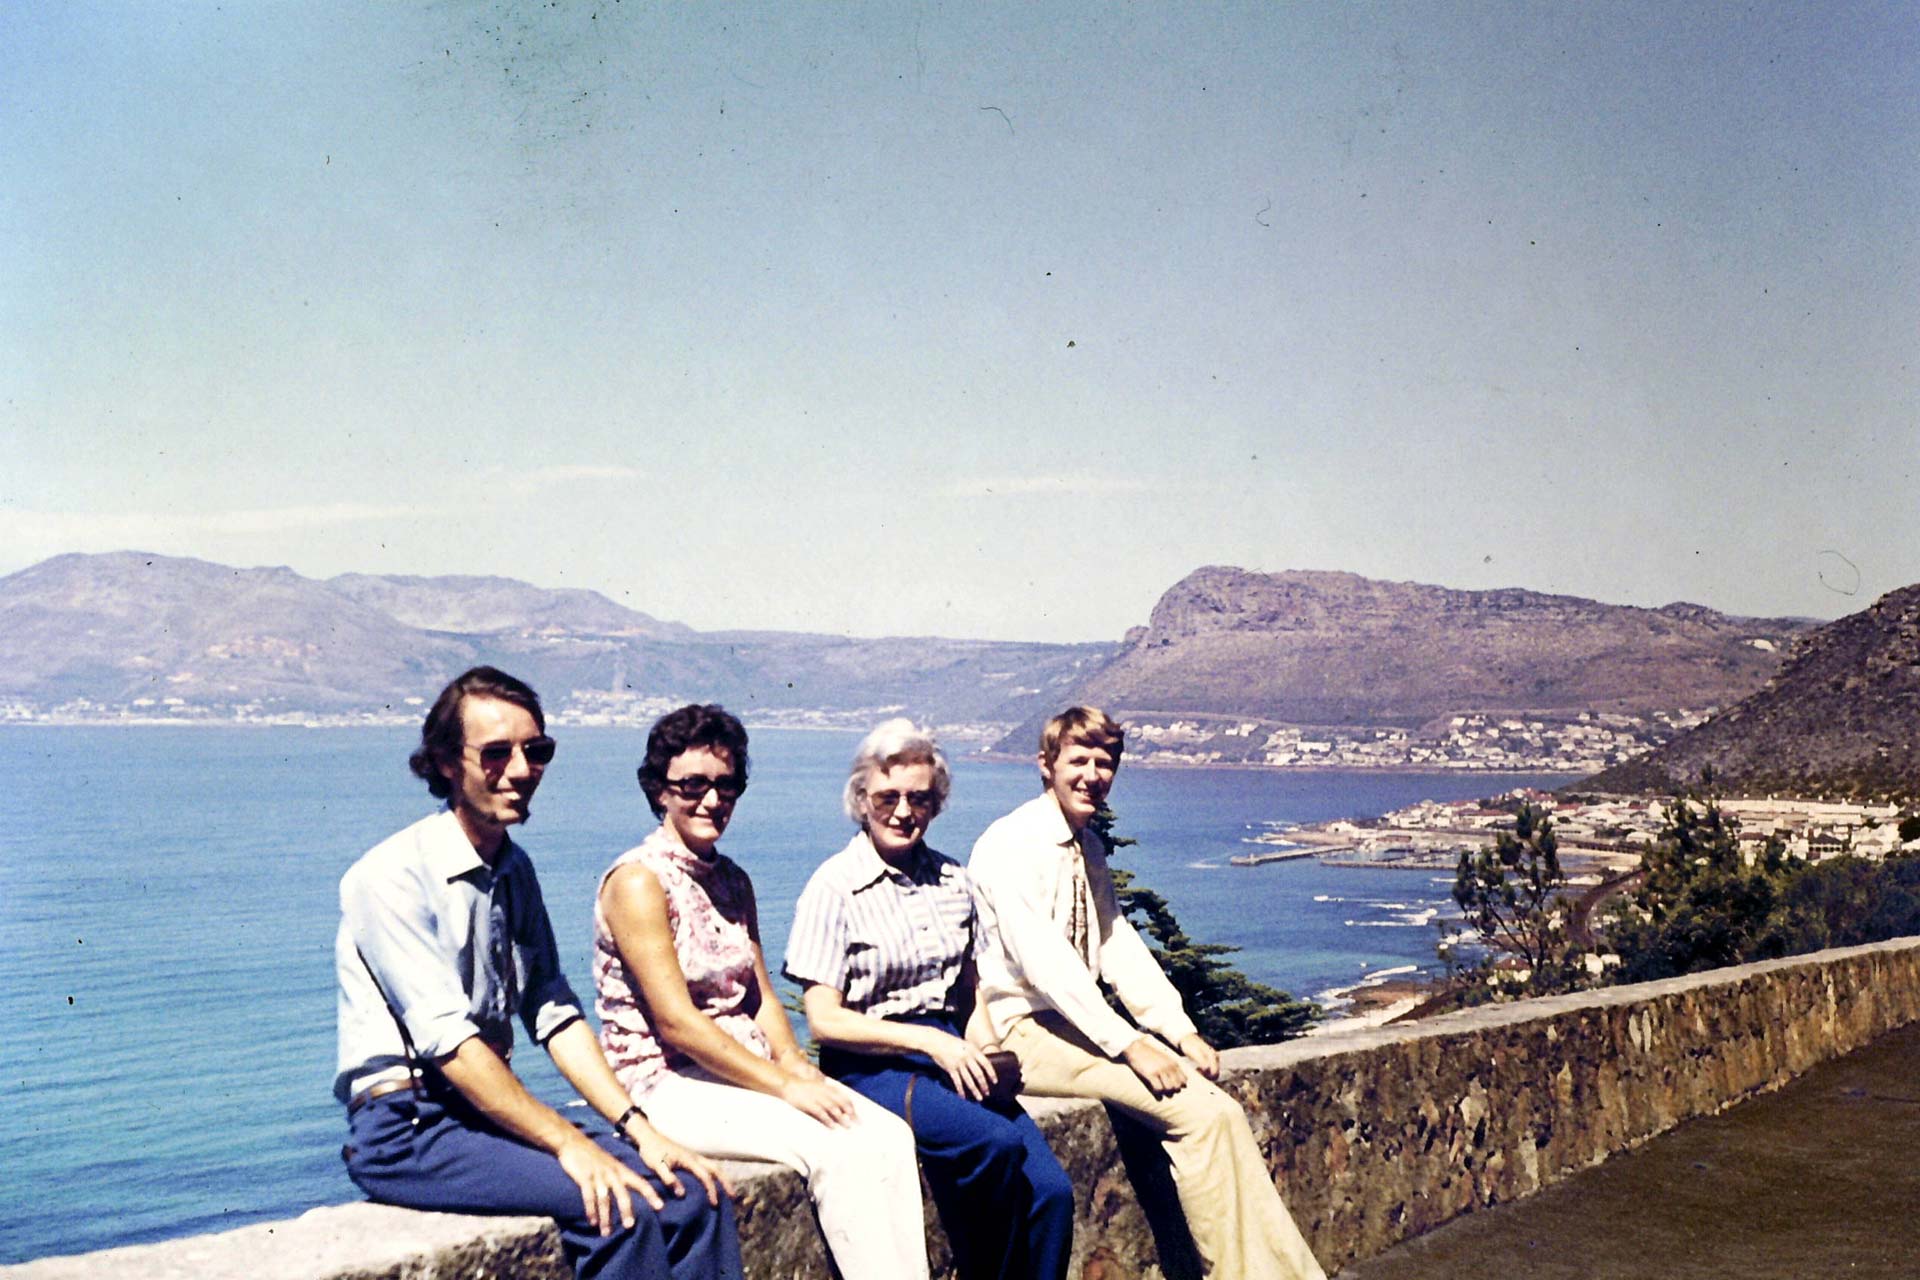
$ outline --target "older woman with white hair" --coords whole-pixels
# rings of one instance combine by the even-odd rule
[[[973,955],[978,925],[967,872],[925,843],[926,831],[951,789],[948,761],[930,733],[905,719],[893,719],[871,731],[856,751],[843,797],[847,814],[859,828],[846,847],[816,869],[798,903],[783,972],[802,987],[804,1006],[824,1071],[907,1121],[962,1277],[1057,1280],[1065,1275],[1071,1251],[1073,1189],[1036,1127],[1017,1103],[1017,1065],[993,1043],[983,1014],[975,1008]]]

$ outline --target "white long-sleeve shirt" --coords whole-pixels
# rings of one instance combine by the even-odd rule
[[[1091,829],[1074,835],[1051,792],[1045,792],[989,826],[974,845],[968,869],[974,885],[983,937],[978,960],[978,992],[997,1036],[1021,1017],[1047,1010],[1056,1011],[1104,1052],[1115,1058],[1141,1034],[1105,1002],[1097,982],[1104,978],[1139,1025],[1175,1043],[1196,1029],[1149,948],[1121,913],[1101,842]],[[1076,908],[1083,941],[1076,948]]]

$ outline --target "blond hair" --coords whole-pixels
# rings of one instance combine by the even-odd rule
[[[1040,740],[1040,762],[1050,769],[1064,744],[1077,744],[1110,752],[1117,764],[1124,750],[1124,728],[1101,709],[1084,706],[1073,706],[1049,719],[1043,729]]]

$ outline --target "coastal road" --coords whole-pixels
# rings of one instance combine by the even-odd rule
[[[1569,940],[1581,950],[1593,950],[1596,940],[1592,925],[1592,917],[1596,909],[1609,899],[1632,891],[1644,880],[1645,874],[1641,869],[1608,878],[1586,890],[1575,901],[1569,924]]]

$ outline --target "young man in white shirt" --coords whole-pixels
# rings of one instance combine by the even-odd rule
[[[979,992],[996,1035],[1020,1059],[1026,1093],[1096,1098],[1136,1119],[1160,1137],[1205,1275],[1226,1280],[1325,1280],[1319,1266],[1279,1197],[1241,1107],[1213,1083],[1220,1073],[1219,1055],[1199,1034],[1154,956],[1118,908],[1102,840],[1090,823],[1105,803],[1125,743],[1122,727],[1098,709],[1074,707],[1048,721],[1040,742],[1041,795],[992,824],[974,845],[969,867],[979,902],[983,939],[979,961]],[[1098,986],[1104,979],[1134,1019],[1132,1023],[1109,1008]]]

